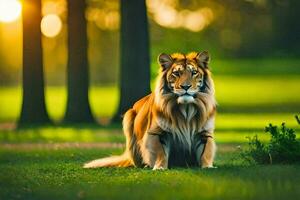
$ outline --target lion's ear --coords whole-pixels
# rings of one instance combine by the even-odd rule
[[[173,59],[170,55],[163,53],[159,55],[158,58],[158,62],[161,66],[163,69],[164,70],[170,67],[173,63]]]
[[[200,66],[202,66],[206,68],[208,68],[208,64],[210,60],[210,56],[208,52],[209,51],[204,51],[202,52],[197,54],[196,58],[197,62]]]

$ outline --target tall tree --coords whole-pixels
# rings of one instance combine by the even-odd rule
[[[40,26],[41,18],[41,0],[24,0],[23,7],[23,98],[21,114],[19,120],[19,125],[28,124],[38,124],[49,123],[50,121],[49,117],[47,113],[45,103],[44,86],[43,63],[42,51],[41,36]]]
[[[300,0],[290,0],[282,1],[270,0],[272,5],[273,29],[273,39],[274,37],[273,45],[273,49],[279,50],[283,52],[288,52],[289,55],[295,56],[300,55],[299,48],[300,43],[300,39],[299,34],[294,34],[300,32],[299,20],[300,14],[299,10],[300,4]]]
[[[67,108],[64,120],[67,123],[74,123],[78,122],[83,123],[89,123],[94,122],[89,102],[88,94],[89,84],[89,76],[88,57],[87,50],[88,46],[87,35],[87,25],[85,15],[86,4],[85,0],[69,0],[68,3],[68,62],[67,73],[68,93]]]
[[[121,58],[120,81],[120,100],[117,112],[113,118],[114,123],[120,121],[121,115],[139,99],[144,96],[150,93],[150,70],[148,25],[146,5],[145,4],[145,0],[121,0],[121,24],[120,51]]]

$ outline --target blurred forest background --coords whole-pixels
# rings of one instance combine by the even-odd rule
[[[296,0],[228,0],[224,1],[216,0],[207,1],[191,0],[147,0],[150,38],[151,77],[153,81],[159,69],[156,60],[159,53],[163,52],[170,53],[209,50],[212,56],[212,70],[215,76],[248,76],[252,75],[267,76],[286,74],[299,75],[300,35],[299,13],[300,1]],[[101,86],[104,94],[108,91],[114,96],[112,105],[117,104],[118,93],[116,87],[119,80],[120,8],[120,2],[116,0],[87,0],[86,14],[89,46],[88,51],[90,70],[91,95],[96,95],[95,86]],[[65,88],[66,80],[67,54],[67,6],[65,0],[42,0],[42,11],[43,19],[41,25],[43,36],[43,46],[45,77],[48,95],[54,87],[52,103],[65,105]],[[14,121],[19,110],[20,100],[20,90],[14,98],[4,99],[4,92],[10,92],[4,89],[21,85],[22,65],[22,23],[21,16],[16,20],[8,23],[0,22],[0,85],[2,89],[2,107],[0,111],[5,112],[5,101],[8,105],[15,105],[9,113],[1,121]],[[106,101],[102,99],[103,103],[93,111],[102,116],[111,116],[114,108],[106,112]],[[57,112],[49,110],[57,116],[62,116],[63,110]],[[91,98],[92,104],[96,99]],[[52,110],[62,107],[56,106]],[[100,95],[98,99],[105,98]],[[293,105],[297,104],[294,100]],[[13,104],[12,101],[18,101]]]
[[[299,22],[300,14],[298,10],[300,2],[296,0],[228,0],[224,1],[214,0],[210,1],[188,0],[148,0],[147,3],[150,26],[149,25],[151,45],[152,72],[154,76],[157,71],[156,57],[160,52],[185,52],[206,49],[210,50],[213,57],[218,59],[233,58],[266,58],[275,57],[280,58],[285,57],[294,58],[300,55],[300,29]],[[88,22],[89,48],[89,59],[91,67],[92,84],[115,84],[118,78],[119,50],[119,31],[120,17],[118,0],[88,0],[88,8],[86,12],[86,18]],[[45,20],[45,29],[53,29],[49,33],[45,30],[43,43],[47,85],[63,85],[65,81],[65,71],[67,59],[66,34],[67,30],[66,23],[66,2],[62,0],[43,0],[43,15]],[[0,23],[0,85],[19,85],[22,62],[22,39],[21,18],[15,22],[6,24]],[[59,18],[53,18],[53,14]]]

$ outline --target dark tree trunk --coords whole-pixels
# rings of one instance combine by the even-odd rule
[[[289,52],[289,56],[299,56],[300,52],[299,51],[300,39],[299,34],[300,30],[299,21],[299,12],[300,2],[299,0],[279,1],[273,0],[272,2],[273,28],[273,35],[274,40],[273,44],[273,48],[278,51]]]
[[[121,51],[120,88],[120,100],[117,112],[113,118],[113,122],[118,122],[121,120],[121,116],[140,98],[150,93],[150,71],[149,48],[148,24],[146,6],[144,0],[122,0],[121,3],[121,42],[120,40]]]
[[[40,27],[41,17],[41,0],[24,0],[23,7],[23,100],[21,114],[19,120],[19,125],[32,124],[39,124],[50,123],[50,120],[46,110],[45,102],[44,87],[43,62],[42,52],[41,35]]]
[[[91,111],[88,95],[89,83],[89,74],[88,59],[87,50],[88,46],[87,35],[87,26],[85,16],[85,9],[86,7],[85,0],[69,0],[68,3],[68,60],[67,75],[68,93],[67,108],[64,121],[67,123],[90,123],[95,122]]]

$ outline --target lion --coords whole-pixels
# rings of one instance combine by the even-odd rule
[[[112,167],[128,167],[132,166],[141,167],[150,167],[154,170],[173,168],[171,167],[198,166],[204,168],[212,168],[216,150],[216,145],[214,139],[214,129],[216,110],[216,104],[214,86],[209,67],[210,56],[207,50],[199,53],[194,52],[186,54],[176,53],[170,55],[163,53],[158,56],[158,62],[160,66],[160,72],[156,83],[155,90],[150,94],[137,101],[125,114],[123,120],[123,129],[126,140],[126,150],[122,155],[109,157],[95,160],[85,164],[83,168]]]

